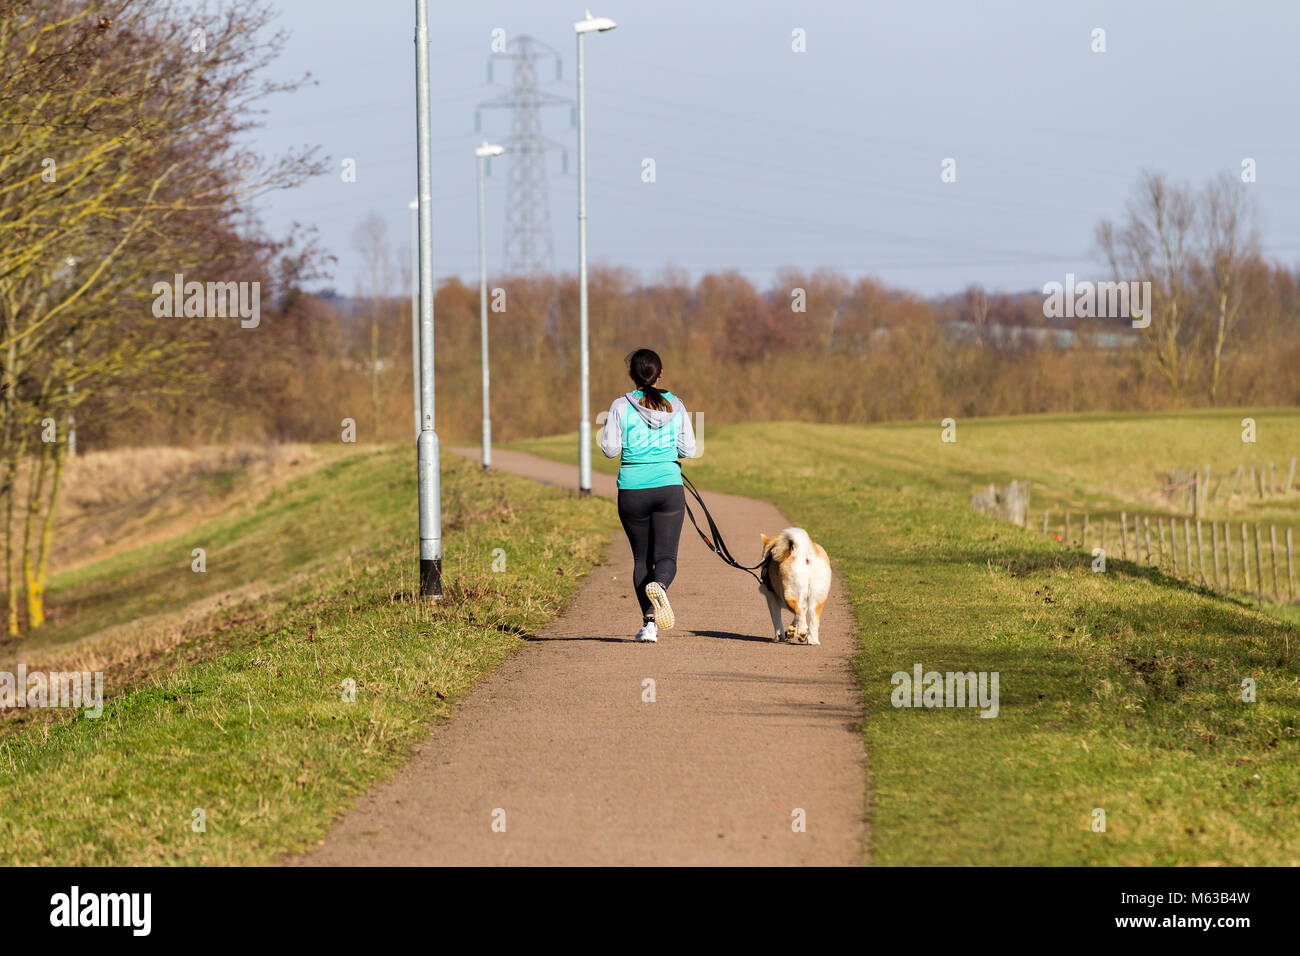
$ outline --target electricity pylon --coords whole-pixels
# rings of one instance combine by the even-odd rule
[[[555,81],[561,80],[561,58],[557,52],[534,37],[522,34],[509,42],[505,51],[490,53],[488,61],[488,81],[492,81],[494,61],[507,60],[514,64],[510,91],[479,105],[475,118],[475,131],[481,131],[481,110],[507,107],[512,111],[510,134],[497,140],[506,147],[508,171],[503,272],[509,275],[529,276],[554,272],[554,249],[551,229],[546,170],[546,154],[554,150],[561,151],[563,171],[567,172],[567,148],[544,136],[541,130],[541,108],[547,106],[573,106],[572,100],[541,90],[538,85],[539,67],[546,60],[554,61]]]

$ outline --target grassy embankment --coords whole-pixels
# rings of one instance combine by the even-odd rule
[[[55,709],[12,711],[0,723],[0,864],[268,864],[322,837],[334,817],[362,791],[393,771],[434,720],[449,714],[454,701],[556,612],[600,553],[609,529],[608,502],[577,499],[519,478],[479,474],[478,467],[449,454],[444,459],[445,602],[433,609],[412,601],[415,538],[413,453],[403,447],[325,454],[326,462],[258,497],[257,504],[206,520],[170,538],[117,553],[53,576],[50,592],[53,622],[33,640],[4,648],[4,670],[21,658],[31,669],[103,669],[107,702],[99,720]],[[191,571],[193,548],[206,551],[206,572]],[[194,810],[204,811],[206,832],[194,832]],[[355,701],[344,700],[346,681],[355,682]],[[239,488],[233,475],[221,485]]]
[[[705,457],[687,467],[700,487],[769,499],[826,546],[847,588],[858,628],[857,666],[865,698],[872,861],[879,864],[1300,864],[1300,633],[1294,608],[1270,607],[1213,594],[1112,555],[1105,573],[1093,573],[1091,557],[1044,536],[970,512],[969,496],[977,486],[1023,478],[1035,481],[1035,506],[1157,508],[1148,491],[1171,465],[1209,464],[1221,471],[1252,461],[1287,460],[1300,449],[1300,413],[1221,411],[1135,416],[1049,416],[961,421],[956,444],[941,443],[939,423],[866,426],[748,425],[708,429]],[[890,675],[918,664],[931,671],[999,671],[1001,708],[997,719],[981,719],[974,710],[893,708]],[[1296,496],[1243,505],[1252,520],[1295,518]],[[523,449],[565,460],[573,458],[572,436],[520,443]],[[723,529],[741,558],[756,550],[756,529]],[[1259,422],[1259,445],[1243,446],[1239,422],[1248,413]],[[1256,681],[1257,702],[1242,702],[1244,678]],[[1094,808],[1106,811],[1106,832],[1092,831]],[[613,468],[597,453],[597,468]]]

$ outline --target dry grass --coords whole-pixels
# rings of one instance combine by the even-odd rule
[[[335,458],[333,447],[299,444],[210,446],[196,448],[158,447],[127,448],[85,453],[68,462],[60,508],[56,516],[51,572],[70,570],[146,544],[167,539],[203,519],[255,508],[270,490]],[[19,500],[24,500],[28,475],[25,471],[19,478]],[[357,446],[339,446],[338,453],[355,450]]]
[[[308,575],[297,575],[273,587],[253,582],[212,595],[172,611],[155,614],[103,628],[71,642],[49,646],[40,646],[18,653],[17,658],[30,670],[40,670],[121,672],[126,668],[145,665],[199,635],[211,633],[216,627],[217,618],[234,613],[244,621],[257,617],[268,617],[284,603],[280,596],[304,585]]]

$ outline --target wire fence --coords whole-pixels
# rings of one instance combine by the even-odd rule
[[[1232,470],[1215,473],[1209,465],[1197,467],[1176,467],[1169,470],[1167,482],[1160,489],[1172,506],[1195,517],[1202,515],[1210,501],[1230,506],[1237,500],[1263,500],[1286,496],[1300,490],[1295,483],[1297,472],[1297,458],[1292,457],[1282,479],[1284,469],[1275,467],[1275,462],[1244,464]]]
[[[1089,553],[1132,562],[1219,592],[1252,595],[1260,602],[1293,603],[1297,600],[1293,527],[1228,519],[1200,518],[1201,505],[1220,494],[1230,497],[1248,487],[1253,495],[1266,497],[1290,494],[1293,488],[1297,461],[1293,458],[1285,484],[1273,482],[1274,470],[1238,468],[1236,478],[1250,484],[1228,483],[1234,473],[1220,474],[1220,483],[1211,490],[1209,466],[1190,477],[1179,476],[1179,469],[1171,469],[1171,482],[1166,491],[1188,489],[1189,516],[1122,511],[1099,515],[1062,509],[1047,509],[1030,519],[1030,481],[1014,481],[1003,489],[991,484],[971,495],[971,507],[978,512],[1040,531],[1065,545]]]
[[[1040,517],[1040,531],[1067,545],[1095,555],[1098,549],[1107,556],[1136,563],[1217,591],[1254,595],[1258,601],[1295,602],[1294,528],[1254,522],[1140,514],[1121,511],[1118,516],[1102,515],[1097,521],[1091,514],[1045,510]]]

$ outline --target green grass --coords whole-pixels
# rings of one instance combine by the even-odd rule
[[[167,612],[251,583],[273,588],[294,575],[310,574],[351,554],[358,556],[409,531],[411,520],[411,479],[399,448],[350,456],[326,463],[306,476],[273,489],[253,510],[199,524],[182,537],[162,541],[51,578],[50,589],[52,620],[29,639],[26,648],[46,648],[81,638],[89,628],[105,628]],[[203,549],[205,572],[193,571],[193,549]],[[219,484],[232,484],[227,471],[215,473]]]
[[[1248,460],[1240,440],[1240,411],[1141,416],[1054,416],[962,421],[956,445],[941,443],[939,424],[829,426],[787,423],[709,428],[703,457],[686,468],[700,487],[771,500],[827,548],[844,582],[856,621],[869,774],[870,859],[877,864],[1118,864],[1123,865],[1300,864],[1300,666],[1300,630],[1289,609],[1266,613],[1127,562],[1111,559],[1105,574],[1092,573],[1089,559],[1037,534],[970,512],[969,495],[978,485],[1026,477],[1066,500],[1138,501],[1159,469],[1186,462],[1226,468]],[[919,663],[927,670],[1000,672],[1000,716],[981,720],[974,710],[893,708],[890,677]],[[1260,457],[1281,460],[1300,450],[1300,415],[1293,411],[1258,412]],[[565,461],[574,457],[573,436],[559,436],[516,446]],[[723,529],[742,559],[754,556],[757,529]],[[1255,679],[1259,701],[1242,703],[1241,681]],[[1106,832],[1090,829],[1095,807],[1106,812]],[[596,467],[612,472],[614,464],[595,454]]]
[[[289,483],[246,516],[208,523],[177,539],[115,557],[55,579],[50,603],[74,601],[78,609],[38,648],[47,655],[76,651],[75,629],[124,621],[255,584],[271,597],[233,598],[189,622],[180,645],[142,665],[138,662],[105,673],[107,703],[99,720],[55,710],[28,711],[0,723],[0,864],[264,864],[311,845],[358,794],[395,770],[434,720],[448,715],[455,699],[554,615],[601,552],[611,522],[608,502],[578,499],[519,478],[479,474],[477,467],[450,455],[444,458],[445,602],[433,608],[412,600],[415,540],[412,454],[404,447],[352,455]],[[190,549],[208,548],[206,573],[190,571]],[[206,832],[192,830],[195,809],[206,815]],[[348,680],[355,682],[355,701],[343,700]]]

